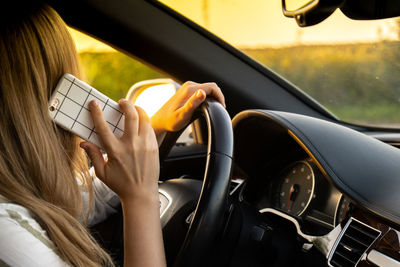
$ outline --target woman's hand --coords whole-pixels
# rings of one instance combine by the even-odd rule
[[[88,142],[82,142],[80,147],[84,148],[92,162],[97,176],[117,194],[122,201],[137,196],[154,196],[158,197],[158,181],[159,171],[158,148],[154,133],[149,122],[149,119],[144,111],[139,107],[135,107],[126,100],[119,100],[120,109],[125,113],[125,127],[123,136],[119,139],[113,134],[103,116],[103,114],[97,102],[93,100],[89,105],[95,127],[102,141],[105,150],[107,154],[107,160],[105,160],[99,148],[93,144]]]
[[[141,108],[132,106],[127,100],[120,100],[119,105],[125,116],[124,135],[120,138],[115,137],[104,118],[97,102],[92,101],[89,106],[96,129],[102,141],[104,148],[107,153],[107,160],[105,160],[99,148],[88,142],[82,142],[80,147],[84,148],[92,162],[97,176],[106,184],[120,197],[122,206],[124,223],[124,266],[166,266],[162,237],[159,207],[158,182],[159,170],[158,147],[153,129],[146,114]]]
[[[166,131],[178,131],[188,124],[196,108],[200,106],[208,95],[212,97],[225,106],[225,99],[219,87],[214,83],[205,83],[201,84],[189,81],[183,84],[181,87],[171,99],[164,104],[158,112],[151,117],[151,124],[157,136],[161,135]]]

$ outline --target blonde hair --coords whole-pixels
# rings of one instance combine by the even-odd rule
[[[0,194],[12,202],[23,206],[30,210],[56,246],[56,251],[63,260],[74,266],[86,266],[113,265],[109,256],[96,242],[87,231],[86,227],[79,222],[82,212],[82,200],[77,178],[78,173],[84,185],[92,193],[91,178],[88,173],[87,161],[82,151],[78,147],[78,138],[56,126],[50,119],[48,113],[48,101],[60,77],[65,73],[70,73],[80,78],[80,67],[73,41],[63,21],[53,9],[46,5],[31,4],[24,12],[16,5],[4,11],[12,14],[7,21],[0,21],[0,160]]]

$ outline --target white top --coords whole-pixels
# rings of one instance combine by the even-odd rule
[[[29,210],[19,205],[10,203],[8,200],[0,195],[0,266],[56,266],[68,266],[57,254],[55,246],[46,233],[36,221]],[[116,206],[120,203],[118,196],[103,183],[99,179],[95,178],[93,183],[94,193],[94,208],[89,217],[89,225],[93,225],[102,221],[111,214],[116,212]],[[87,192],[82,192],[84,207],[87,208],[89,196]]]

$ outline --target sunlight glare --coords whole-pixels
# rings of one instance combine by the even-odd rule
[[[151,86],[141,93],[137,98],[134,104],[144,109],[149,117],[151,117],[170,99],[175,93],[175,86],[172,84],[161,84],[159,85]]]

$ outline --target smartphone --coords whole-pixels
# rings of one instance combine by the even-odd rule
[[[96,99],[103,112],[104,117],[113,133],[118,137],[121,137],[124,131],[124,114],[120,109],[118,103],[114,101],[89,85],[70,74],[65,74],[60,79],[49,102],[49,107],[48,107],[50,116],[59,126],[92,143],[103,149],[103,145],[99,136],[95,129],[88,105],[91,100]]]

